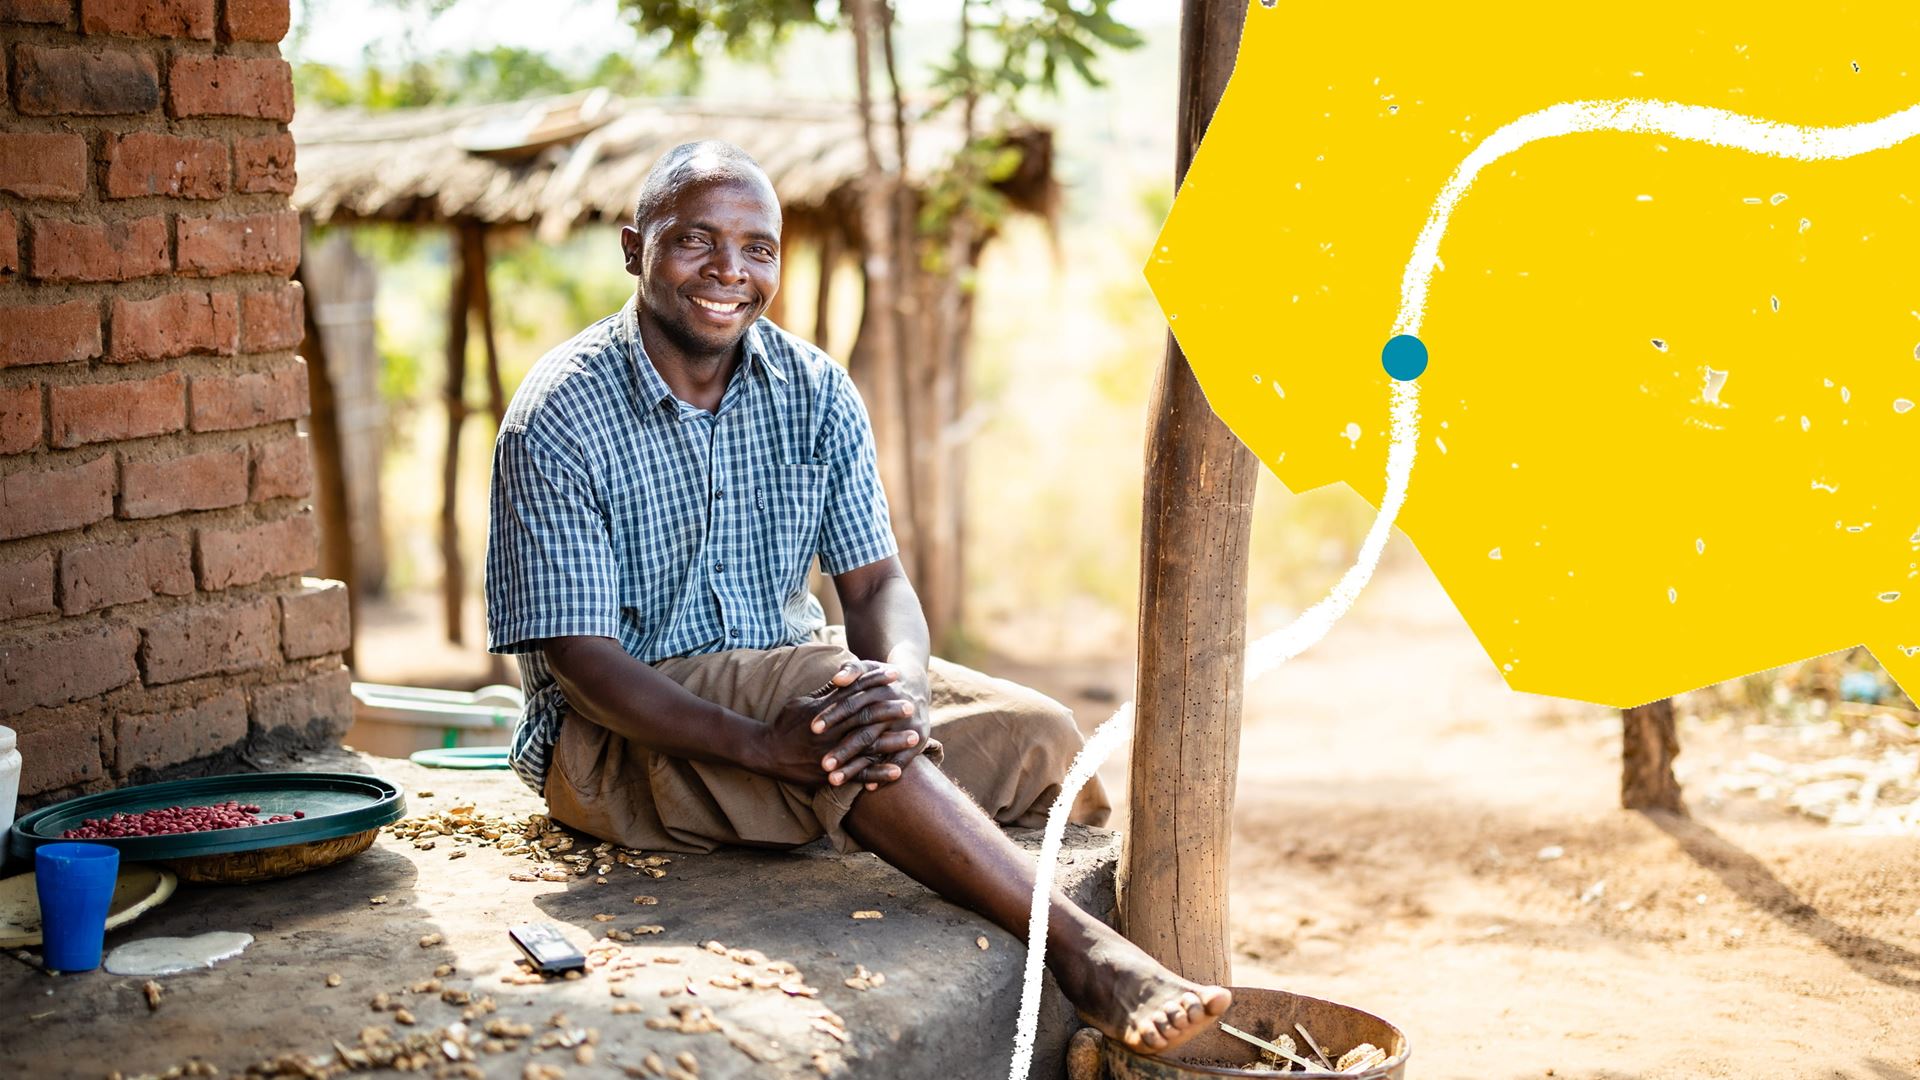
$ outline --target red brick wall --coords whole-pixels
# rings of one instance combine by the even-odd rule
[[[337,742],[351,709],[341,654],[349,641],[344,589],[301,576],[317,563],[308,442],[297,428],[308,407],[301,296],[289,278],[300,258],[300,225],[288,202],[294,179],[291,74],[277,47],[288,26],[288,0],[0,0],[0,723],[18,731],[25,761],[22,792],[30,804],[155,776],[234,768],[241,753]]]

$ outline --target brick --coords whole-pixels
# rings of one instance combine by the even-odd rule
[[[143,300],[114,299],[111,311],[107,358],[116,362],[135,362],[169,358],[196,353],[232,355],[238,347],[238,301],[233,293],[177,292]]]
[[[186,511],[213,509],[245,503],[247,492],[247,457],[243,449],[209,451],[161,460],[128,460],[122,467],[120,517],[136,519],[169,515]]]
[[[350,647],[352,640],[348,599],[345,584],[325,579],[304,578],[299,592],[281,594],[280,599],[282,614],[282,645],[284,654],[290,661],[343,652]]]
[[[169,73],[170,111],[174,117],[211,116],[247,117],[287,122],[292,118],[294,104],[290,64],[278,58],[239,58],[223,56],[182,55],[175,57]]]
[[[103,779],[101,735],[97,721],[85,720],[55,728],[36,731],[21,735],[17,746],[23,758],[19,792],[22,798]]]
[[[290,0],[227,0],[223,16],[223,30],[227,40],[279,43],[290,29]]]
[[[268,597],[235,604],[205,604],[181,608],[155,618],[140,634],[140,661],[147,685],[162,685],[204,675],[236,673],[268,666],[278,657],[276,605]]]
[[[13,454],[37,447],[41,444],[43,428],[42,417],[42,394],[38,384],[20,387],[0,389],[0,454]]]
[[[68,22],[71,11],[71,0],[0,0],[0,21],[8,22],[54,24],[64,25]]]
[[[102,624],[73,629],[58,623],[15,632],[0,640],[0,716],[38,707],[57,706],[92,698],[133,681],[139,676],[133,660],[140,635],[131,627]]]
[[[242,330],[241,349],[247,352],[269,351],[294,348],[304,340],[305,320],[302,286],[297,282],[289,282],[278,288],[244,293],[241,297]]]
[[[300,261],[301,239],[298,212],[290,211],[228,217],[181,218],[178,223],[177,267],[182,273],[211,276],[239,273],[272,273],[284,277],[292,273]]]
[[[114,487],[114,463],[111,455],[104,455],[82,465],[69,465],[63,458],[58,464],[15,472],[0,479],[0,540],[8,540],[77,528],[111,516]]]
[[[286,437],[262,443],[253,449],[250,500],[259,502],[280,498],[304,498],[312,492],[312,459],[307,436],[296,433]]]
[[[116,199],[155,195],[195,199],[216,199],[224,197],[230,189],[230,172],[227,145],[219,139],[174,136],[153,132],[138,132],[125,135],[107,137],[103,149],[107,166],[105,174],[105,196]]]
[[[252,584],[265,578],[283,576],[312,569],[318,561],[317,535],[311,514],[303,513],[279,521],[228,529],[205,528],[198,530],[196,538],[196,565],[201,590],[215,591],[238,585]]]
[[[296,184],[295,145],[292,135],[282,132],[273,134],[236,140],[233,151],[237,190],[244,193],[293,193]]]
[[[12,211],[0,211],[0,274],[12,274],[17,272],[21,265],[19,253],[19,231],[17,219]]]
[[[61,611],[70,616],[116,605],[146,601],[156,594],[176,596],[191,594],[194,585],[189,542],[184,534],[165,534],[123,542],[98,544],[69,548],[61,554],[58,578]]]
[[[353,721],[353,702],[350,673],[343,667],[299,682],[262,686],[251,691],[251,735],[254,740],[270,740],[275,743],[320,746],[337,744]]]
[[[57,611],[53,599],[53,553],[43,552],[36,557],[0,563],[0,621]]]
[[[30,275],[41,280],[85,282],[122,281],[169,271],[166,219],[159,215],[117,222],[94,224],[36,217],[30,238],[28,267]]]
[[[22,115],[112,115],[149,113],[161,105],[159,74],[153,58],[145,53],[126,50],[92,52],[77,48],[52,48],[21,44],[14,52],[14,105]]]
[[[296,361],[269,372],[222,376],[197,376],[192,379],[189,415],[190,426],[194,432],[232,430],[292,419],[306,415],[309,403],[305,363]]]
[[[0,135],[0,190],[26,198],[69,200],[81,197],[87,189],[87,142],[82,135],[67,133],[17,132]]]
[[[244,692],[233,688],[183,708],[162,712],[122,715],[114,719],[113,770],[123,779],[136,770],[160,768],[215,755],[245,741],[249,733],[249,710]]]
[[[81,0],[81,30],[88,35],[110,34],[127,36],[182,38],[212,41],[214,30],[214,0]]]
[[[185,425],[185,377],[177,371],[152,378],[52,387],[49,392],[50,435],[53,446],[64,448],[90,443],[138,438],[180,431]]]
[[[98,304],[91,300],[76,300],[59,304],[0,307],[0,367],[72,362],[98,356],[101,351],[101,333]]]

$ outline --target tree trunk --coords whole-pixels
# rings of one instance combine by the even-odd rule
[[[1670,698],[1623,711],[1623,743],[1621,799],[1623,808],[1685,813],[1680,787],[1673,773],[1672,762],[1679,752],[1673,703]]]
[[[892,509],[892,521],[905,564],[911,568],[917,547],[913,526],[913,488],[907,466],[901,343],[899,331],[898,268],[893,257],[895,225],[892,209],[896,181],[882,162],[873,116],[871,47],[877,32],[876,0],[846,0],[854,35],[858,102],[867,165],[860,192],[860,242],[865,293],[859,335],[849,358],[849,369],[866,402],[874,430],[881,480]]]
[[[317,299],[296,268],[294,279],[302,284],[305,331],[301,351],[308,368],[310,411],[308,421],[315,476],[315,497],[321,529],[321,574],[346,584],[350,631],[358,629],[358,588],[351,513],[336,395],[320,325],[316,312]],[[353,644],[350,638],[343,660],[350,669],[354,665]]]
[[[1119,886],[1122,931],[1154,957],[1190,979],[1225,984],[1232,975],[1227,933],[1229,828],[1238,756],[1244,665],[1247,556],[1258,464],[1209,406],[1183,354],[1172,338],[1151,399],[1144,491],[1137,711],[1129,790],[1129,821]],[[1183,178],[1233,68],[1247,7],[1246,0],[1183,0],[1176,177]]]
[[[463,644],[464,566],[460,550],[458,520],[458,473],[460,434],[468,411],[465,401],[466,349],[473,275],[484,272],[484,265],[475,267],[469,243],[465,239],[468,227],[463,224],[453,239],[455,275],[450,287],[444,399],[447,425],[440,530],[440,543],[443,560],[442,586],[446,639],[457,646]]]

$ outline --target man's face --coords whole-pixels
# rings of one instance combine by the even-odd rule
[[[646,238],[632,227],[622,229],[621,240],[628,272],[639,278],[638,298],[641,312],[690,357],[727,356],[768,306],[780,283],[779,210],[765,187],[737,181],[695,181],[682,186],[646,224]]]

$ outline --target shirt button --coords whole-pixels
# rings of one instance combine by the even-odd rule
[[[713,496],[716,499],[720,499],[724,497],[724,489],[715,489]]]
[[[714,571],[716,574],[724,572],[724,563],[716,563],[714,567]]]
[[[730,637],[737,638],[740,636],[740,632],[738,628],[730,628],[728,632]]]

